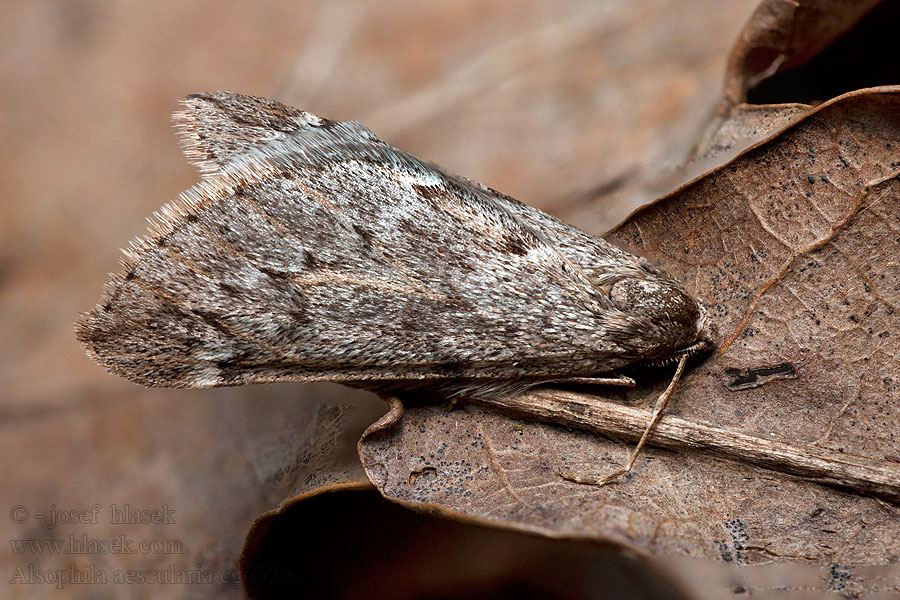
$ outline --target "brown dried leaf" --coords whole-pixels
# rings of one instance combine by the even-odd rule
[[[731,54],[725,84],[725,93],[719,108],[691,153],[684,171],[695,176],[719,166],[753,144],[802,117],[814,104],[853,90],[894,83],[897,79],[896,67],[880,58],[893,51],[891,26],[900,15],[900,6],[875,0],[849,3],[841,0],[786,2],[768,0],[759,5],[742,32]]]
[[[724,118],[714,119],[706,133],[692,151],[690,162],[705,164],[715,160],[715,164],[709,164],[707,170],[722,164],[747,148],[801,118],[812,108],[808,105],[799,104],[765,105],[740,104],[730,109]]]
[[[719,169],[637,213],[610,234],[611,240],[659,259],[686,282],[714,314],[723,341],[717,352],[684,379],[669,411],[684,421],[733,435],[742,435],[864,464],[863,481],[873,471],[899,482],[900,367],[897,339],[900,327],[900,181],[894,175],[900,165],[900,88],[881,88],[848,94],[811,112],[807,117]],[[586,475],[603,474],[622,462],[632,445],[527,419],[513,419],[482,407],[470,406],[450,412],[444,407],[410,407],[396,428],[363,439],[359,451],[370,478],[386,497],[450,514],[553,535],[593,536],[654,554],[680,554],[750,564],[786,559],[851,566],[880,564],[900,557],[900,507],[878,499],[785,474],[782,467],[759,468],[734,457],[725,461],[704,451],[647,449],[626,481],[598,488],[569,483],[556,474],[560,467]],[[519,398],[548,397],[576,412],[592,405],[592,396],[547,391]],[[628,404],[648,405],[667,381],[661,379],[619,397]],[[680,421],[669,415],[661,420],[660,430]]]
[[[793,69],[805,64],[854,26],[882,0],[801,0],[789,2],[782,0],[764,0],[758,7],[740,35],[730,57],[726,76],[725,99],[731,105],[747,102],[747,91],[775,74]]]
[[[784,427],[786,412],[808,407],[810,413],[791,425],[791,439],[881,460],[897,448],[898,409],[885,400],[899,397],[897,328],[900,323],[900,231],[896,172],[900,164],[900,96],[897,88],[882,88],[849,94],[817,110],[806,119],[723,168],[638,213],[609,236],[623,246],[667,259],[667,265],[691,283],[703,302],[714,311],[723,341],[715,356],[703,368],[720,369],[720,384],[704,386],[702,402],[695,393],[682,406],[707,422],[736,424],[751,434],[767,435]],[[723,369],[755,369],[766,365],[793,365],[797,379],[764,385],[765,381],[743,383]],[[740,415],[728,407],[737,393],[741,393]]]
[[[300,495],[335,486],[367,484],[367,480],[353,448],[361,433],[384,409],[368,393],[332,384],[316,384],[311,386],[287,385],[273,388],[253,387],[220,390],[218,395],[231,397],[241,410],[234,420],[233,440],[228,440],[248,463],[256,475],[258,490],[267,506],[278,505]],[[237,446],[234,439],[241,440]]]

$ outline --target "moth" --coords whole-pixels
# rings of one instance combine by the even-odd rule
[[[713,346],[712,327],[705,309],[664,269],[481,184],[448,173],[382,141],[360,123],[331,121],[271,100],[228,92],[190,95],[174,117],[188,159],[200,169],[202,180],[152,216],[147,234],[131,242],[101,301],[76,324],[77,336],[91,357],[111,372],[147,386],[202,387],[290,381],[335,381],[388,395],[414,392],[443,397],[490,398],[550,382],[630,383],[617,372],[628,365],[681,360]]]

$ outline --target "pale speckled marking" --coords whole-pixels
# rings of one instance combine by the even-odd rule
[[[418,296],[425,299],[434,300],[443,299],[440,295],[431,292],[363,276],[355,275],[339,272],[326,272],[322,271],[311,275],[294,275],[289,277],[290,281],[302,286],[317,286],[338,283],[348,284],[352,286],[369,287],[377,289],[387,293],[394,293],[412,296]]]

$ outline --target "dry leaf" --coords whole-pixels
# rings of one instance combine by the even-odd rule
[[[636,214],[610,234],[611,240],[662,260],[711,308],[722,336],[721,348],[683,381],[670,412],[688,422],[875,465],[900,481],[900,369],[897,337],[900,330],[900,182],[893,176],[900,165],[900,88],[883,88],[848,94],[811,112],[806,118],[715,171]],[[649,449],[642,455],[631,478],[599,489],[566,482],[555,473],[560,467],[590,475],[606,472],[622,461],[632,445],[471,406],[455,411],[428,406],[409,408],[395,429],[376,433],[361,441],[361,457],[370,477],[386,497],[457,516],[555,535],[589,535],[655,554],[681,554],[755,565],[780,558],[854,567],[889,562],[900,556],[900,506],[742,462],[737,456],[725,461],[706,452]],[[666,381],[663,373],[660,381],[615,397],[629,405],[649,403]],[[591,397],[564,392],[542,392],[576,411],[591,403]]]
[[[330,384],[317,384],[310,386],[293,385],[239,388],[220,390],[218,395],[231,397],[241,410],[233,419],[233,430],[229,445],[252,467],[257,483],[257,491],[264,499],[262,506],[274,506],[300,495],[335,486],[367,484],[367,480],[360,466],[354,447],[360,435],[382,410],[377,402],[372,403],[370,394]]]
[[[891,26],[900,15],[897,4],[876,1],[856,2],[809,0],[786,2],[768,0],[759,5],[742,32],[730,56],[722,102],[690,156],[685,170],[693,175],[719,166],[746,148],[801,117],[814,104],[852,90],[894,83],[897,79],[896,67],[880,58],[893,51]]]
[[[893,24],[900,18],[900,4],[877,1],[849,2],[843,0],[765,0],[756,9],[744,27],[728,59],[724,96],[708,121],[693,150],[682,155],[677,144],[670,144],[669,150],[678,156],[678,164],[653,161],[614,180],[608,180],[577,198],[579,202],[556,208],[565,220],[578,223],[589,232],[600,232],[616,220],[615,206],[621,203],[637,206],[672,190],[733,158],[739,152],[800,117],[813,105],[853,90],[895,83],[900,76],[896,61],[883,59],[894,52]]]
[[[720,165],[755,143],[801,118],[810,110],[812,106],[801,104],[764,105],[740,104],[728,110],[726,118],[713,120],[709,129],[692,151],[690,161],[707,165],[711,168]]]
[[[731,105],[747,102],[747,91],[778,73],[791,70],[805,64],[853,27],[883,0],[801,0],[795,1],[765,0],[758,7],[740,35],[730,58],[726,76],[725,99]]]

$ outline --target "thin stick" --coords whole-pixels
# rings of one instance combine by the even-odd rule
[[[680,452],[695,451],[796,476],[822,484],[838,486],[860,493],[874,495],[893,503],[900,504],[900,464],[877,457],[856,456],[815,446],[801,446],[750,435],[731,429],[716,427],[670,415],[662,415],[646,441],[650,445]],[[559,390],[537,389],[528,393],[491,399],[480,403],[507,410],[534,420],[557,423],[627,440],[639,440],[648,418],[648,412],[599,397]]]
[[[571,481],[582,484],[602,486],[629,473],[633,467],[636,459],[648,438],[651,431],[668,404],[677,383],[680,378],[687,360],[687,356],[682,356],[675,373],[667,388],[658,398],[653,410],[649,421],[640,439],[623,467],[601,478],[595,478],[580,476],[564,470],[557,471],[560,476]]]

